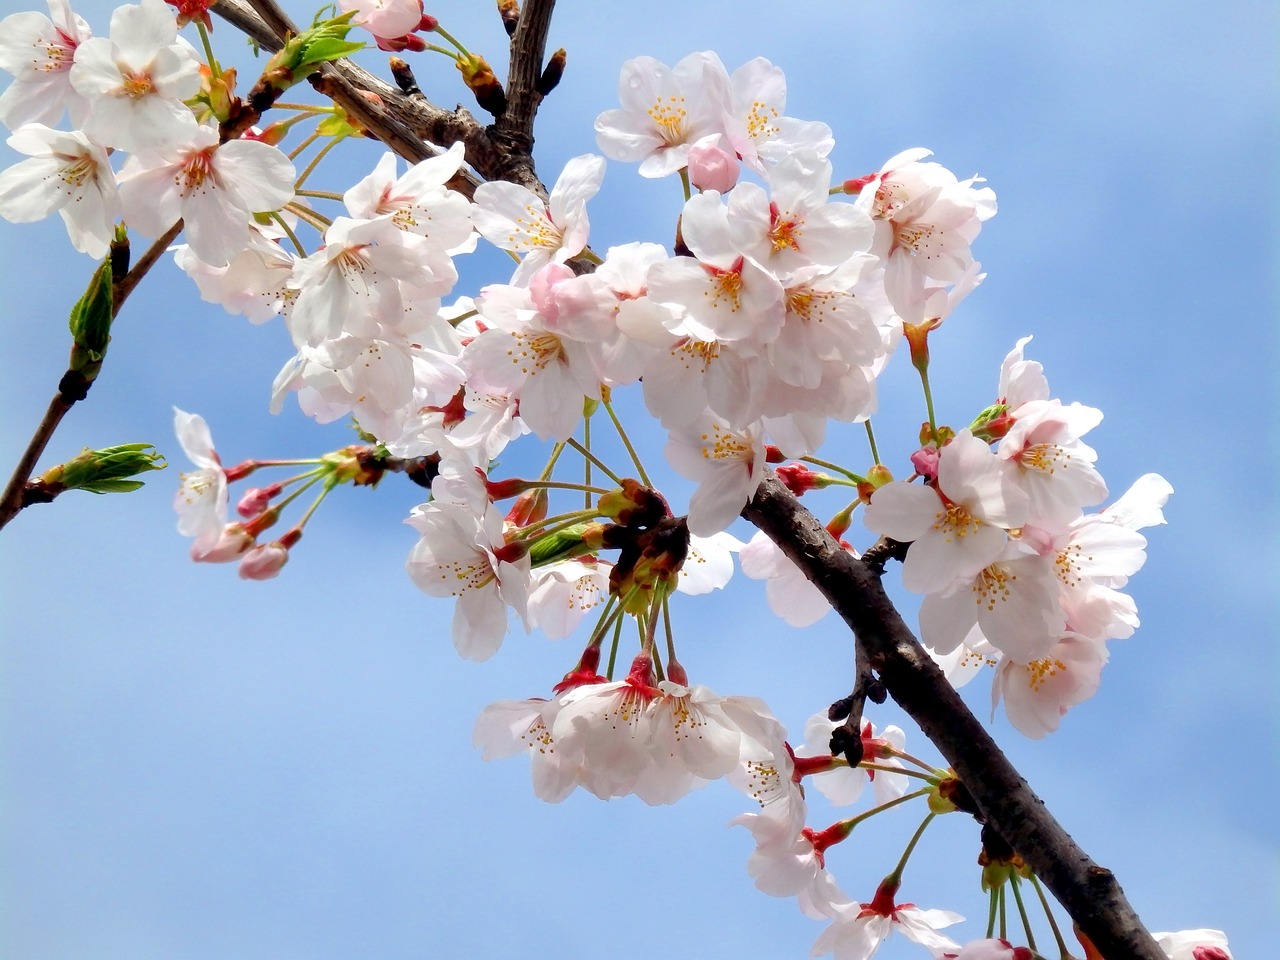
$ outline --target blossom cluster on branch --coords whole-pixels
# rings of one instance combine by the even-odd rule
[[[19,13],[0,22],[0,66],[16,76],[0,100],[11,147],[29,157],[0,174],[0,216],[21,223],[60,213],[76,250],[101,259],[127,230],[156,239],[181,226],[173,257],[204,299],[259,324],[281,316],[295,348],[272,385],[273,412],[290,396],[319,423],[353,417],[362,441],[319,457],[223,464],[202,417],[177,410],[176,434],[191,462],[174,504],[195,561],[237,562],[243,578],[278,576],[325,496],[340,484],[375,485],[387,471],[407,472],[431,494],[406,520],[416,536],[406,571],[423,593],[455,600],[451,637],[461,656],[480,661],[495,655],[514,622],[556,640],[588,628],[575,663],[529,698],[496,701],[479,716],[474,739],[486,758],[528,754],[536,796],[557,803],[579,787],[603,799],[627,795],[662,805],[721,778],[750,798],[752,809],[736,819],[755,843],[746,867],[758,888],[827,923],[813,952],[865,959],[895,930],[937,957],[1011,960],[1039,956],[1003,923],[1007,896],[1041,886],[1019,855],[988,827],[981,842],[991,919],[983,938],[964,945],[942,932],[962,917],[900,899],[904,870],[929,822],[945,813],[981,814],[954,773],[908,754],[903,730],[853,717],[856,744],[837,740],[848,709],[810,718],[801,744],[756,696],[720,695],[690,678],[679,656],[669,597],[725,589],[738,560],[784,621],[800,628],[830,609],[803,572],[761,533],[746,545],[728,532],[771,468],[797,496],[832,487],[848,495],[826,528],[841,539],[860,510],[875,548],[898,553],[905,588],[922,595],[921,637],[956,686],[992,665],[992,696],[1022,733],[1041,738],[1098,688],[1109,640],[1131,636],[1139,620],[1124,587],[1146,558],[1142,528],[1161,523],[1170,485],[1152,473],[1097,513],[1110,494],[1083,436],[1101,421],[1100,410],[1056,399],[1022,339],[1001,365],[991,405],[949,425],[936,415],[929,380],[933,334],[986,277],[971,250],[997,199],[979,177],[961,179],[916,147],[846,178],[835,173],[829,126],[788,116],[783,71],[760,57],[730,72],[713,52],[693,53],[672,67],[643,56],[622,65],[618,105],[594,121],[599,152],[570,159],[548,193],[507,181],[482,182],[470,200],[448,186],[468,168],[467,143],[444,143],[405,171],[391,152],[342,194],[304,186],[331,146],[365,131],[337,106],[283,105],[278,96],[317,65],[355,53],[346,31],[363,24],[384,50],[445,52],[484,106],[501,113],[482,63],[416,3],[343,2],[344,16],[317,24],[281,49],[246,98],[211,54],[207,5],[182,3],[180,21],[196,26],[205,55],[178,36],[179,19],[163,0],[120,6],[102,38],[62,0],[48,0],[50,14]],[[588,212],[611,162],[637,164],[640,177],[679,179],[668,244],[645,237],[594,252]],[[900,860],[864,899],[844,893],[826,864],[829,850],[878,813],[916,800],[926,809]],[[901,467],[881,462],[873,430],[878,376],[895,357],[918,370],[927,417]],[[685,510],[674,510],[649,477],[636,428],[623,425],[613,395],[630,386],[665,433],[667,463],[696,485]],[[466,295],[455,262],[483,241],[512,255],[514,272]],[[870,445],[865,468],[819,460],[830,423],[861,424]],[[1231,956],[1216,931],[1158,935],[1168,957],[1216,960]],[[527,477],[498,476],[504,450],[531,437],[550,445],[542,471]],[[870,809],[813,827],[806,784],[841,806],[874,794]],[[233,520],[229,486],[265,468],[302,470],[239,496]],[[592,426],[614,434],[627,453],[624,467],[603,460]],[[318,496],[282,535],[268,535],[291,505],[312,488]],[[310,124],[315,130],[287,155],[279,145]],[[294,161],[321,140],[325,142],[300,175]],[[255,122],[268,109],[290,116],[264,127]]]

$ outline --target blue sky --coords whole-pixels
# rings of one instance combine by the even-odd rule
[[[324,507],[278,581],[243,584],[230,568],[191,565],[169,506],[184,459],[171,434],[171,405],[204,414],[224,459],[315,455],[350,441],[345,426],[316,427],[294,408],[268,415],[269,382],[291,351],[280,323],[257,328],[204,303],[169,262],[142,286],[119,320],[103,377],[53,440],[47,464],[90,446],[149,440],[174,462],[133,496],[72,495],[22,514],[0,536],[0,879],[0,953],[19,958],[261,958],[598,956],[645,941],[711,957],[803,957],[821,929],[787,902],[756,893],[744,870],[750,837],[723,824],[745,808],[735,792],[717,784],[668,809],[576,795],[553,807],[532,798],[524,760],[484,764],[469,743],[474,716],[491,700],[541,694],[574,660],[575,645],[514,634],[489,664],[461,663],[448,643],[449,606],[419,594],[402,571],[414,534],[399,523],[420,497],[393,477],[376,491],[340,490]],[[1238,957],[1266,956],[1275,899],[1275,492],[1276,14],[1261,4],[1126,3],[840,4],[628,5],[562,1],[550,43],[568,48],[569,70],[542,112],[535,157],[549,182],[567,158],[595,150],[591,121],[616,103],[617,68],[640,53],[672,63],[692,50],[715,49],[730,68],[760,54],[785,68],[791,114],[834,127],[838,176],[865,174],[905,147],[924,145],[959,175],[982,174],[1001,200],[975,249],[990,277],[935,336],[935,394],[946,418],[959,421],[991,400],[1003,354],[1027,333],[1057,395],[1102,408],[1107,418],[1089,437],[1115,495],[1145,471],[1161,472],[1176,490],[1132,589],[1144,624],[1132,639],[1114,643],[1099,696],[1069,714],[1056,736],[1030,743],[997,716],[993,732],[1070,832],[1117,877],[1152,928],[1223,927]],[[842,692],[850,640],[831,618],[801,633],[784,627],[745,580],[714,601],[676,604],[683,661],[716,691],[764,696],[793,730]],[[64,368],[67,313],[92,265],[71,250],[59,222],[1,227],[7,341],[0,351],[0,464],[14,462]],[[906,877],[911,900],[981,917],[973,825],[949,817],[928,834]],[[592,212],[593,245],[668,239],[678,202],[673,181],[650,183],[612,162]],[[868,897],[914,827],[914,813],[834,849],[830,865],[851,895]],[[904,456],[921,411],[904,364],[895,361],[884,382],[878,432],[887,458]],[[488,4],[459,3],[430,10],[463,41],[501,63],[504,39]],[[467,99],[450,66],[418,58],[421,85],[445,105]],[[366,146],[325,172],[334,188],[366,171],[378,154]],[[500,257],[469,266],[462,290],[504,278]],[[836,434],[825,455],[858,463],[865,455],[855,435]],[[105,35],[110,4],[76,6]],[[978,679],[968,697],[984,717],[988,682]],[[660,461],[661,435],[641,432],[651,463]],[[241,47],[225,24],[215,32],[222,52]],[[923,955],[891,941],[884,957]],[[934,756],[908,725],[908,744]]]

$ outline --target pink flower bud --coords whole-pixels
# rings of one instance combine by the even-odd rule
[[[252,488],[247,490],[237,505],[236,509],[239,514],[247,519],[252,518],[262,513],[269,505],[271,498],[280,492],[280,484],[275,484],[266,488]]]
[[[714,190],[721,193],[726,193],[736,185],[739,175],[739,162],[736,155],[720,146],[721,137],[717,134],[701,139],[690,148],[688,155],[688,170],[691,183],[699,190]]]
[[[230,562],[243,554],[254,545],[254,537],[241,523],[233,523],[226,526],[218,541],[210,548],[198,551],[193,543],[190,555],[193,561],[215,563]]]
[[[268,544],[256,546],[243,556],[239,568],[239,575],[242,579],[263,580],[271,579],[278,575],[289,558],[288,550],[277,541]]]
[[[935,482],[937,478],[939,452],[937,447],[925,447],[911,454],[910,459],[918,475]]]

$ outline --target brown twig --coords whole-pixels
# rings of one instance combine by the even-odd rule
[[[1143,925],[1111,872],[1093,862],[1069,836],[1019,774],[915,638],[885,592],[879,577],[845,550],[771,473],[742,514],[767,534],[824,594],[853,632],[893,699],[908,712],[967,787],[984,817],[1007,840],[1051,890],[1076,923],[1108,960],[1167,960]]]

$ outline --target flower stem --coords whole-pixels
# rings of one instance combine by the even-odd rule
[[[872,423],[870,418],[864,421],[864,425],[866,432],[874,464],[880,465],[881,461],[879,456]]]
[[[1033,873],[1030,878],[1041,904],[1057,944],[1062,960],[1067,960],[1071,955],[1038,877]]]
[[[323,158],[346,137],[335,136],[319,150],[296,180],[295,185],[295,190],[303,184],[315,169]]]
[[[938,814],[930,812],[921,823],[909,841],[905,850],[897,865],[885,880],[900,885],[903,871],[918,842],[925,830]]]
[[[636,468],[642,483],[647,487],[653,487],[638,455],[635,450],[612,405],[608,400],[603,400],[602,404],[606,410]]]
[[[1014,897],[1027,939],[1027,946],[1034,952],[1038,952],[1034,936],[1020,890],[1020,877],[1015,873],[1011,875],[1010,880]]]
[[[812,456],[798,458],[803,462],[809,463],[839,473],[853,481],[855,484],[869,482],[866,478],[852,471],[846,469],[834,463]]]
[[[621,487],[622,480],[607,467],[601,460],[574,438],[570,437],[566,442],[570,446],[587,458],[599,468],[612,480]]]

